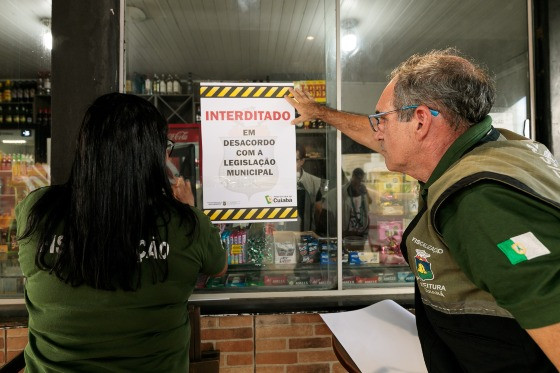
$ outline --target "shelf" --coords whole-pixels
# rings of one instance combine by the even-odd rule
[[[258,272],[262,271],[267,272],[292,272],[296,270],[307,271],[325,271],[331,269],[336,271],[336,263],[324,264],[317,262],[315,263],[305,263],[283,264],[266,264],[259,266],[252,264],[229,264],[228,269],[228,274],[242,272]]]
[[[194,95],[190,94],[152,94],[150,95],[142,94],[137,95],[144,98],[155,106],[165,118],[168,123],[193,123],[195,118],[194,107]]]
[[[9,101],[11,102],[0,102],[0,105],[29,105],[33,105],[33,102],[15,102]]]
[[[191,94],[145,94],[138,94],[137,96],[145,98],[157,97],[168,98],[184,98],[193,97],[193,95]]]
[[[297,135],[302,134],[324,134],[329,131],[330,131],[328,127],[324,128],[317,129],[313,129],[297,128],[296,126],[296,133]]]

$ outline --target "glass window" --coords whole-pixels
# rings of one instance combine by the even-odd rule
[[[326,44],[334,42],[335,28],[326,28],[335,24],[334,1],[322,0],[289,1],[285,0],[238,0],[169,2],[128,0],[126,4],[126,28],[125,33],[127,70],[125,90],[142,96],[154,103],[166,117],[170,125],[170,139],[176,142],[169,167],[176,174],[191,179],[199,209],[203,207],[202,160],[206,151],[201,145],[201,108],[200,83],[215,82],[244,83],[288,82],[309,90],[321,104],[326,104],[327,89]],[[291,158],[295,166],[292,172],[296,173],[297,221],[268,221],[219,224],[223,243],[229,253],[229,271],[223,278],[200,277],[196,292],[259,292],[322,289],[335,289],[337,285],[337,249],[336,216],[323,209],[322,201],[328,198],[336,202],[336,131],[321,121],[308,121],[295,129],[296,150],[289,154],[277,149],[281,157]]]
[[[528,43],[527,34],[527,6],[525,0],[455,0],[436,2],[431,0],[399,1],[377,0],[343,0],[341,14],[342,110],[365,114],[374,113],[377,100],[388,81],[388,76],[395,67],[411,55],[452,46],[486,66],[495,77],[498,95],[492,114],[495,127],[504,127],[524,135],[528,129],[524,127],[529,117]],[[348,258],[343,267],[343,284],[345,288],[410,284],[413,278],[402,257],[399,248],[402,233],[417,211],[418,183],[407,176],[389,171],[385,168],[383,157],[343,136],[342,147],[343,252]]]
[[[23,297],[23,276],[19,267],[14,208],[30,191],[50,184],[50,172],[47,160],[50,141],[50,70],[52,39],[50,32],[51,2],[46,0],[36,4],[17,3],[4,1],[0,3],[0,175],[0,297]]]

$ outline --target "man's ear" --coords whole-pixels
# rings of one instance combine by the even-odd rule
[[[433,117],[429,109],[426,106],[422,105],[415,109],[415,111],[413,119],[415,119],[416,125],[415,131],[415,135],[420,139],[425,138],[428,134],[431,127],[433,123]]]

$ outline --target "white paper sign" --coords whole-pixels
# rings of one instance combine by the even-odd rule
[[[297,213],[297,205],[295,145],[295,127],[289,123],[295,116],[295,110],[282,98],[291,84],[283,83],[260,83],[256,84],[244,83],[231,84],[219,83],[201,83],[201,125],[203,160],[203,208],[214,221],[226,222],[231,221],[261,221],[294,220],[292,210]],[[249,216],[250,209],[261,209]],[[240,214],[242,218],[232,219]],[[224,218],[226,211],[231,212]]]
[[[321,314],[322,318],[358,367],[364,373],[388,373],[395,372],[423,373],[427,371],[422,354],[415,321],[415,316],[392,300],[385,300],[362,309],[353,311],[325,314]]]

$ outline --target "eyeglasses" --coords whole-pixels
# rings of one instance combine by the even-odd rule
[[[171,156],[175,143],[172,141],[168,139],[167,141],[166,150],[168,154],[168,156]]]
[[[402,110],[413,109],[417,108],[420,105],[411,105],[407,106],[403,106],[402,108],[384,112],[368,115],[369,122],[371,127],[374,132],[378,132],[380,123],[379,117],[380,118],[387,115],[391,113],[402,111]],[[439,115],[439,111],[432,109],[429,108],[430,112],[433,116],[435,116]],[[371,120],[375,118],[375,121]]]

